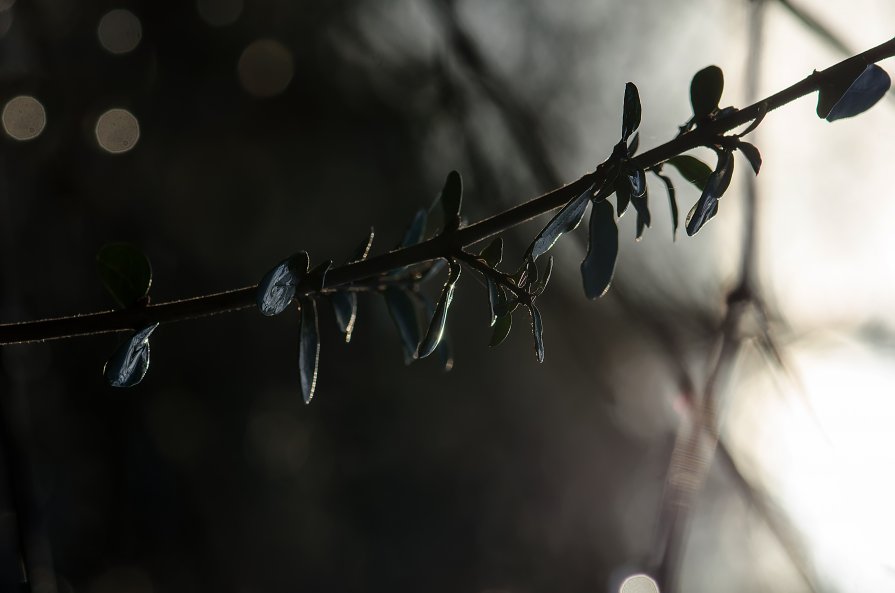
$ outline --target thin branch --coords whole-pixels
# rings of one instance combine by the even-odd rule
[[[119,311],[111,311],[0,325],[0,345],[44,341],[93,334],[132,330],[155,322],[165,323],[230,312],[255,307],[255,285],[224,292]],[[438,236],[425,242],[331,270],[327,276],[327,287],[331,288],[361,280],[402,267],[449,255],[458,248],[471,245],[558,208],[577,196],[593,183],[599,185],[606,173],[599,168],[573,182],[520,205],[461,229],[449,236]],[[895,38],[819,72],[815,72],[801,81],[744,109],[736,111],[681,135],[632,159],[632,165],[642,169],[653,167],[679,154],[709,143],[719,135],[743,125],[759,117],[764,110],[771,111],[819,89],[822,83],[850,70],[857,64],[870,64],[895,55]],[[313,292],[311,286],[301,285],[296,292],[303,295]]]

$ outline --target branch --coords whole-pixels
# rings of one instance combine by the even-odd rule
[[[109,311],[0,325],[0,346],[20,343],[37,342],[103,333],[132,330],[155,323],[166,323],[236,311],[255,307],[256,285],[187,299],[113,311]],[[449,255],[458,248],[471,245],[558,208],[577,197],[591,185],[601,186],[605,172],[598,168],[576,181],[448,235],[441,235],[427,241],[362,261],[332,269],[327,275],[326,287],[330,288],[358,281],[399,268]],[[847,59],[825,70],[813,73],[801,81],[748,107],[725,115],[678,136],[672,140],[631,159],[632,164],[641,169],[654,167],[679,154],[710,143],[717,136],[750,122],[770,111],[818,90],[824,84],[861,65],[868,65],[895,55],[895,38]],[[307,295],[319,289],[303,283],[297,287],[297,295]]]

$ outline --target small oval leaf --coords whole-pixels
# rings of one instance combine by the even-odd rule
[[[479,257],[487,263],[491,268],[496,269],[502,260],[503,248],[503,241],[502,237],[498,237],[493,240],[480,252]]]
[[[706,117],[718,108],[724,85],[723,72],[719,67],[712,65],[701,70],[695,74],[691,82],[690,91],[691,104],[697,120]]]
[[[834,102],[832,108],[822,117],[830,122],[861,114],[871,108],[885,95],[892,83],[887,72],[875,64],[870,64],[864,70]],[[825,91],[822,87],[819,93],[817,104],[817,114],[821,115],[821,106],[831,102],[830,95],[835,96],[836,90]]]
[[[453,350],[449,336],[446,331],[435,350],[443,371],[448,373],[454,366]],[[420,295],[428,317],[433,317],[435,313],[435,308],[430,299],[424,296]]]
[[[531,305],[528,307],[532,323],[532,330],[534,341],[535,354],[538,362],[543,364],[544,358],[543,328],[541,315],[538,309],[535,305]]]
[[[304,403],[309,404],[314,395],[317,379],[320,344],[316,303],[313,298],[300,298],[299,356],[300,382]]]
[[[667,176],[656,172],[656,175],[662,180],[666,187],[668,193],[671,219],[672,229],[672,236],[674,242],[676,239],[676,234],[679,224],[679,215],[675,189],[671,179]]]
[[[622,140],[626,141],[633,132],[639,127],[641,120],[641,106],[638,89],[634,83],[628,81],[625,88],[623,113]]]
[[[626,172],[631,188],[631,197],[634,198],[643,196],[646,193],[647,189],[645,172],[641,169],[633,169]]]
[[[526,254],[527,259],[535,260],[549,250],[562,235],[577,228],[583,217],[595,186],[591,186],[577,197],[566,204],[542,230],[528,248]]]
[[[740,141],[737,145],[737,147],[750,164],[756,175],[758,175],[762,162],[762,158],[758,148],[751,143]]]
[[[371,225],[368,237],[357,246],[348,259],[346,263],[353,263],[365,260],[369,255],[374,239],[374,229]]]
[[[490,347],[495,347],[502,343],[506,339],[510,332],[512,325],[512,313],[507,313],[499,317],[498,317],[492,331],[492,335],[489,344]]]
[[[506,301],[506,295],[504,289],[499,285],[488,275],[484,275],[484,276],[488,290],[490,314],[490,325],[493,326],[497,318],[497,311],[500,303]]]
[[[612,207],[608,202],[600,202],[594,204],[591,211],[589,244],[587,254],[581,265],[581,270],[584,289],[587,298],[596,299],[603,295],[609,288],[614,272],[618,251],[618,232]]]
[[[356,320],[357,306],[357,297],[356,293],[346,290],[334,293],[330,296],[330,300],[339,329],[343,333],[346,343],[350,342]]]
[[[619,218],[626,212],[631,200],[632,189],[630,180],[627,175],[623,174],[617,177],[615,183],[617,214]]]
[[[645,228],[651,227],[651,217],[648,204],[648,194],[644,192],[643,196],[636,198],[632,198],[632,203],[634,206],[637,213],[636,228],[636,239],[641,240]]]
[[[96,257],[97,270],[106,289],[121,309],[133,306],[146,297],[151,286],[152,272],[151,265],[147,257],[136,247],[127,243],[108,243],[101,248]]]
[[[285,310],[292,301],[295,295],[296,287],[307,273],[310,262],[308,254],[304,252],[300,252],[281,262],[267,273],[258,284],[256,295],[256,304],[263,315],[268,316],[276,315]]]
[[[390,315],[398,332],[403,347],[405,364],[410,364],[413,360],[420,340],[419,335],[419,327],[416,310],[413,300],[405,290],[389,286],[383,293]]]
[[[460,174],[456,171],[450,171],[446,179],[439,199],[442,205],[444,217],[444,224],[443,231],[448,232],[458,229],[460,223],[460,216],[462,201],[462,180]]]
[[[440,297],[437,303],[427,331],[416,353],[416,358],[425,358],[433,352],[440,342],[444,333],[449,308],[452,301],[455,288],[461,272],[461,268],[458,262],[451,260],[449,276],[444,286]]]
[[[706,164],[692,156],[686,155],[679,155],[670,159],[664,163],[675,167],[681,175],[685,179],[701,190],[704,190],[709,178],[712,173],[712,169]]]
[[[686,223],[687,235],[692,236],[701,229],[703,225],[716,215],[718,211],[718,202],[729,186],[734,168],[734,160],[730,151],[722,150],[718,156],[718,163],[715,170],[711,175],[701,196],[688,215]]]
[[[103,373],[106,380],[110,386],[120,388],[131,387],[141,382],[147,372],[150,361],[150,354],[149,337],[158,326],[157,322],[137,332],[130,338],[119,346],[104,366]]]

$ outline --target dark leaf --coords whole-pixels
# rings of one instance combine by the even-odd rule
[[[679,155],[668,160],[666,164],[674,166],[685,179],[700,189],[704,190],[709,178],[712,173],[712,169],[706,164],[691,156],[687,155]]]
[[[308,405],[313,397],[317,381],[320,344],[316,303],[313,298],[300,298],[299,358],[300,382],[304,403]]]
[[[882,68],[875,64],[869,64],[859,72],[848,72],[831,83],[822,87],[819,91],[817,109],[817,115],[831,122],[836,120],[855,116],[867,110],[877,103],[887,92],[891,84],[890,77]]]
[[[147,296],[151,284],[152,272],[150,263],[146,256],[133,245],[126,243],[110,243],[103,246],[97,254],[96,261],[99,275],[106,289],[118,305],[123,308],[131,307]]]
[[[490,313],[490,325],[493,326],[497,318],[497,311],[501,304],[506,302],[506,295],[503,287],[497,284],[490,276],[486,275],[485,276],[486,283],[488,290]]]
[[[497,318],[489,344],[490,347],[495,347],[504,341],[509,334],[512,326],[512,313],[507,313]]]
[[[444,270],[447,265],[446,260],[439,258],[433,262],[428,270],[422,275],[420,279],[420,283],[425,283],[429,281],[438,275]]]
[[[549,250],[562,234],[572,231],[579,225],[584,215],[594,187],[592,184],[590,187],[577,197],[566,204],[542,230],[528,248],[526,258],[535,260]]]
[[[336,320],[340,330],[344,335],[346,343],[350,342],[356,320],[357,306],[357,297],[356,293],[346,290],[333,293],[330,297]]]
[[[449,276],[444,286],[440,297],[437,303],[427,331],[416,353],[416,358],[424,358],[430,355],[438,345],[442,338],[444,332],[448,311],[453,298],[455,287],[461,272],[461,266],[456,262],[451,260]]]
[[[518,299],[505,293],[505,298],[499,299],[496,307],[495,308],[495,313],[498,318],[511,313],[514,312],[519,305]]]
[[[503,247],[503,240],[501,237],[497,237],[488,244],[481,252],[478,256],[482,259],[492,268],[496,269],[497,265],[502,261]]]
[[[647,190],[645,172],[641,169],[632,169],[627,172],[627,176],[631,187],[631,197],[635,198],[643,196]]]
[[[674,186],[671,180],[668,176],[658,173],[655,174],[664,182],[668,193],[672,225],[673,241],[676,240],[676,232],[679,225],[679,217],[678,206],[676,200],[676,194]]]
[[[712,173],[700,198],[688,215],[686,223],[687,234],[692,236],[709,220],[717,214],[718,208],[718,201],[729,186],[734,168],[734,160],[730,151],[719,151],[717,169]]]
[[[612,207],[608,202],[595,203],[591,211],[589,244],[587,254],[581,265],[581,270],[584,289],[587,298],[595,299],[603,295],[609,288],[614,272],[618,249],[618,232]]]
[[[761,155],[757,147],[750,143],[741,141],[737,145],[737,147],[750,163],[756,175],[758,174],[762,163]]]
[[[458,229],[460,222],[460,214],[462,199],[462,180],[460,174],[456,171],[451,171],[447,177],[439,199],[442,205],[444,216],[444,231],[448,232]]]
[[[137,332],[129,339],[118,347],[103,369],[104,377],[111,387],[131,387],[140,383],[148,369],[150,361],[150,354],[149,337],[159,324],[155,323]]]
[[[415,215],[413,220],[405,232],[403,239],[399,247],[403,248],[420,243],[423,239],[425,235],[427,220],[427,211],[421,208]]]
[[[639,127],[641,120],[641,106],[638,89],[632,82],[628,82],[625,89],[623,114],[622,137],[623,141],[627,141],[630,135]]]
[[[347,260],[347,263],[352,263],[365,260],[369,255],[372,245],[374,237],[374,228],[371,226],[368,237],[357,246],[353,252],[351,257]]]
[[[453,350],[448,333],[445,331],[435,351],[438,356],[443,372],[449,372],[454,366]],[[435,308],[430,299],[422,295],[421,298],[428,317],[433,317],[435,313]]]
[[[700,119],[710,114],[717,109],[722,94],[724,83],[722,70],[716,66],[712,65],[701,70],[695,74],[691,82],[690,93],[691,103],[696,119]]]
[[[638,198],[633,198],[632,203],[634,206],[637,213],[636,230],[636,239],[640,240],[644,231],[644,229],[651,226],[651,217],[648,205],[648,194],[644,192],[644,195]]]
[[[287,308],[294,297],[297,285],[307,273],[310,261],[307,252],[300,252],[281,262],[267,273],[258,285],[256,296],[257,305],[262,314],[269,316],[277,315]]]
[[[332,260],[327,260],[329,261],[320,264],[313,269],[307,274],[308,278],[308,285],[313,291],[320,292],[324,287],[326,275],[331,268],[333,263]]]
[[[540,281],[536,284],[534,288],[534,292],[535,296],[539,296],[546,288],[549,282],[550,278],[552,274],[554,263],[554,258],[550,256],[544,272]]]
[[[639,145],[639,132],[634,134],[628,147],[627,151],[628,157],[633,157],[636,153],[638,149]]]
[[[416,351],[420,341],[419,335],[420,333],[416,310],[414,303],[407,291],[389,286],[383,293],[388,309],[402,342],[405,364],[413,362]]]
[[[619,218],[623,215],[627,209],[630,203],[632,190],[630,180],[626,174],[622,174],[617,177],[615,183],[617,213]]]
[[[541,364],[544,360],[544,351],[542,319],[538,308],[534,305],[530,305],[528,308],[531,316],[532,324],[532,330],[534,341],[534,345],[537,361]]]

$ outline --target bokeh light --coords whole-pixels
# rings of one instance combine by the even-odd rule
[[[293,58],[289,50],[280,42],[269,39],[261,39],[253,42],[246,47],[239,59],[237,69],[238,77],[241,85],[248,93],[257,97],[272,97],[284,91],[291,81],[293,74]]]
[[[243,4],[242,0],[197,0],[196,7],[200,17],[207,24],[211,26],[218,27],[229,25],[235,22],[239,17],[243,8]]]
[[[103,113],[98,119],[95,129],[96,138],[101,148],[109,153],[116,154],[127,152],[133,148],[138,142],[140,135],[139,123],[136,117],[126,109],[114,108]]]
[[[131,12],[125,9],[114,9],[105,14],[100,20],[97,29],[97,36],[102,47],[113,54],[125,54],[134,50],[139,44],[142,38],[142,27],[139,18]]]
[[[15,3],[16,0],[0,0],[0,11],[7,11],[13,7]]]
[[[659,593],[659,589],[657,583],[649,576],[642,574],[627,577],[620,586],[619,593]]]
[[[14,98],[7,102],[2,111],[2,122],[4,130],[9,136],[17,140],[24,141],[33,139],[40,135],[46,124],[46,113],[42,104],[34,97],[22,95]]]

